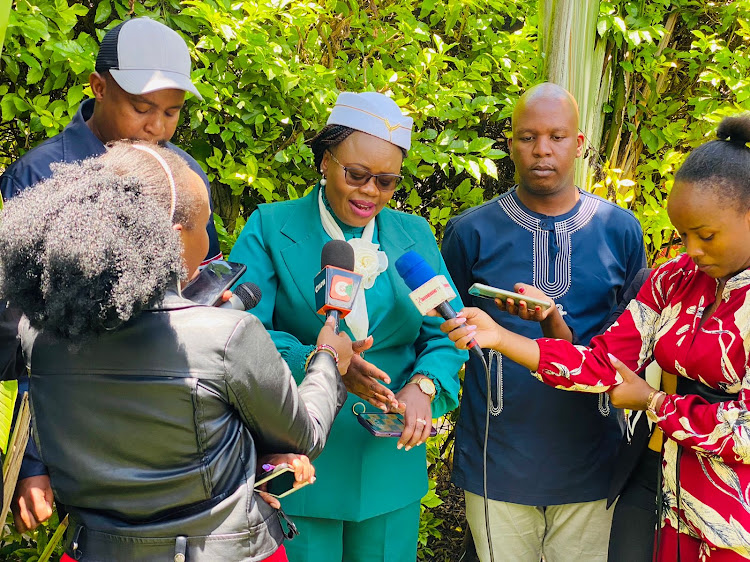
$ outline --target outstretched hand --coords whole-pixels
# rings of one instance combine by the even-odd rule
[[[500,327],[488,314],[479,308],[467,307],[458,312],[457,317],[445,321],[440,328],[454,343],[458,349],[466,349],[473,338],[480,347],[487,349],[497,349],[501,346],[504,328]],[[437,316],[436,311],[430,311],[429,315]]]
[[[388,374],[362,358],[360,354],[373,346],[373,336],[369,336],[364,340],[353,342],[353,349],[354,353],[346,375],[342,378],[348,391],[362,398],[372,405],[385,412],[399,407],[399,403],[392,391],[381,383],[389,384],[391,380]]]

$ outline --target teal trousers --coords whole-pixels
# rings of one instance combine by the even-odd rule
[[[290,562],[414,562],[416,558],[420,511],[420,502],[415,502],[401,509],[358,522],[294,516],[293,520],[300,533],[295,539],[283,542]]]

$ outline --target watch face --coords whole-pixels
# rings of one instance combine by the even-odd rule
[[[418,383],[421,390],[426,394],[431,397],[435,395],[436,389],[434,382],[430,379],[424,376]]]
[[[654,423],[658,423],[658,415],[652,411],[650,410],[646,410],[646,415],[649,420]]]

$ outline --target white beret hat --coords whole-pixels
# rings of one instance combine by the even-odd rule
[[[350,92],[341,92],[338,97],[335,105],[327,122],[328,125],[342,125],[378,137],[406,150],[410,149],[413,119],[404,115],[398,105],[386,95],[375,92],[354,93]]]

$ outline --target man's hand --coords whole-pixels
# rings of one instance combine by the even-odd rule
[[[34,529],[41,523],[50,518],[53,512],[52,506],[54,499],[49,476],[41,475],[26,478],[18,481],[11,506],[14,518],[15,527],[21,533]]]

